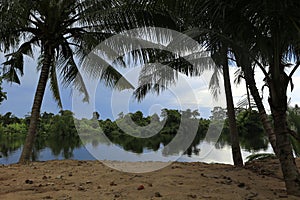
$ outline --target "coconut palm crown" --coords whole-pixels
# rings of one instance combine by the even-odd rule
[[[62,103],[59,93],[59,76],[64,86],[72,86],[85,94],[84,100],[88,102],[88,93],[79,70],[81,64],[94,47],[107,38],[123,30],[135,27],[139,23],[143,23],[143,17],[137,17],[133,11],[134,6],[139,5],[132,1],[118,0],[114,1],[108,0],[4,0],[0,2],[0,15],[2,20],[0,30],[0,50],[5,53],[7,61],[3,63],[3,79],[20,84],[20,80],[19,76],[24,74],[24,55],[34,57],[36,52],[38,56],[38,63],[37,68],[40,73],[37,87],[31,112],[31,119],[27,137],[19,163],[25,163],[29,161],[32,150],[42,102],[48,80],[50,83],[50,88],[59,107],[62,107]],[[107,63],[107,67],[102,69],[101,73],[97,73],[99,79],[104,81],[107,86],[114,86],[117,81],[122,77],[120,73]],[[92,72],[91,68],[96,66],[91,66],[83,65],[83,71]],[[125,81],[121,89],[132,88],[131,84]]]

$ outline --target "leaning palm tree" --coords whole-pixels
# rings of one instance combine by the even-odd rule
[[[235,2],[209,1],[203,0],[198,3],[199,10],[193,19],[197,25],[190,31],[195,36],[200,37],[204,34],[209,34],[210,36],[204,41],[210,46],[214,46],[214,44],[221,41],[230,47],[230,58],[231,63],[236,63],[237,66],[241,68],[244,73],[244,77],[246,82],[247,88],[249,88],[259,111],[262,123],[275,153],[277,153],[276,140],[274,132],[271,123],[268,119],[261,97],[257,88],[254,76],[254,69],[252,66],[254,62],[252,57],[243,56],[246,49],[251,49],[252,43],[247,43],[247,40],[244,40],[245,33],[252,33],[253,27],[248,25],[247,21],[240,11],[241,9],[239,4]],[[235,31],[235,27],[239,29],[239,31]],[[249,59],[241,59],[245,57]]]
[[[216,48],[216,45],[212,46],[208,46],[210,37],[209,33],[203,30],[201,33],[193,31],[193,28],[205,24],[206,27],[210,25],[204,23],[210,21],[204,20],[207,17],[203,14],[203,21],[194,21],[194,16],[199,11],[194,9],[199,7],[201,1],[180,1],[158,0],[154,2],[154,7],[158,5],[163,8],[162,13],[166,13],[168,16],[172,16],[174,21],[177,22],[177,28],[185,33],[189,36],[198,41],[209,51],[218,67],[214,69],[215,72],[210,83],[210,88],[214,96],[217,97],[219,92],[219,86],[218,76],[219,72],[223,72],[224,83],[226,90],[226,99],[228,110],[228,116],[230,119],[230,127],[232,139],[232,149],[234,164],[237,166],[242,166],[243,162],[238,137],[238,133],[236,125],[234,106],[230,82],[227,54],[227,50],[222,56],[217,55],[220,48]],[[160,92],[176,82],[176,77],[178,72],[191,76],[200,76],[204,70],[213,68],[211,63],[204,62],[198,62],[200,61],[199,57],[206,58],[206,57],[200,54],[196,58],[192,63],[187,63],[186,59],[191,60],[188,56],[176,58],[176,56],[167,54],[164,52],[151,52],[149,58],[158,58],[157,61],[170,67],[170,69],[174,69],[174,71],[171,70],[167,73],[161,71],[165,69],[159,69],[153,70],[153,65],[151,70],[143,69],[139,79],[140,87],[135,92],[136,99],[142,100],[148,92],[153,91],[159,94]],[[156,8],[154,12],[156,12],[160,9]],[[175,39],[174,43],[179,41]],[[169,46],[175,45],[171,43]],[[163,80],[158,83],[158,80]]]
[[[269,66],[268,70],[264,71],[267,84],[269,88],[269,102],[274,122],[274,129],[276,136],[276,140],[278,151],[278,156],[280,160],[281,166],[283,172],[288,193],[300,196],[300,175],[295,162],[289,137],[290,133],[287,123],[287,91],[289,83],[292,83],[292,78],[294,73],[298,68],[300,64],[299,53],[299,44],[300,40],[299,33],[294,24],[299,24],[300,16],[298,10],[300,9],[300,5],[299,1],[291,0],[286,2],[278,1],[265,1],[262,5],[257,1],[253,1],[247,10],[245,8],[245,15],[253,25],[259,32],[255,33],[256,38],[254,39],[257,50],[260,54],[261,64]],[[293,66],[292,72],[288,74],[285,70],[289,66]],[[288,32],[284,30],[289,30]]]
[[[292,80],[292,76],[299,66],[299,32],[297,28],[299,24],[299,11],[300,5],[299,1],[294,0],[284,1],[272,1],[268,0],[262,1],[241,1],[219,1],[218,4],[214,4],[210,1],[206,1],[206,6],[213,4],[209,10],[217,15],[228,16],[226,23],[216,40],[222,40],[230,41],[232,50],[235,56],[237,62],[242,68],[244,72],[246,81],[249,86],[253,97],[259,96],[257,92],[252,89],[255,85],[252,64],[253,62],[258,65],[265,75],[265,79],[269,88],[269,101],[274,122],[274,132],[276,136],[276,147],[278,150],[277,155],[280,160],[281,166],[287,189],[288,194],[300,195],[300,177],[293,155],[290,141],[288,136],[290,132],[287,126],[286,112],[287,110],[287,98],[286,94],[288,85]],[[290,74],[285,71],[285,68],[292,65],[291,62],[295,62]],[[221,8],[220,13],[216,12],[217,8]]]
[[[245,79],[255,100],[261,114],[264,127],[268,132],[270,141],[280,161],[288,193],[295,195],[300,196],[300,176],[295,163],[289,138],[290,131],[287,126],[286,112],[287,110],[287,99],[286,94],[288,85],[292,82],[292,77],[295,72],[300,66],[299,51],[299,17],[300,2],[296,0],[278,1],[266,0],[248,1],[244,0],[234,1],[226,1],[220,0],[216,1],[204,0],[198,0],[191,4],[191,8],[190,15],[191,23],[182,23],[182,29],[192,27],[196,24],[198,24],[199,37],[206,33],[213,37],[209,37],[204,39],[210,46],[220,42],[227,44],[235,58],[237,65],[241,67],[245,74]],[[265,79],[269,88],[269,101],[274,122],[274,132],[267,118],[258,90],[257,90],[254,76],[253,63],[259,67],[265,75]],[[191,2],[187,0],[179,3],[173,3],[167,0],[160,0],[174,6],[179,5],[183,8]],[[285,71],[286,67],[294,65],[290,75]],[[184,19],[181,14],[177,21],[181,23]],[[226,23],[219,23],[221,19]],[[192,12],[199,8],[201,9],[196,12]],[[178,6],[176,11],[180,11]]]
[[[245,33],[251,33],[254,27],[245,25],[245,19],[240,12],[241,8],[237,6],[238,4],[234,2],[230,2],[198,0],[199,1],[193,1],[192,7],[190,5],[191,11],[183,13],[188,16],[181,16],[180,19],[187,19],[185,26],[180,29],[186,30],[185,33],[197,40],[199,39],[210,46],[221,41],[229,45],[231,53],[230,60],[236,62],[237,66],[241,67],[245,73],[245,77],[246,83],[250,90],[259,111],[262,123],[275,153],[277,152],[275,135],[271,124],[266,113],[263,103],[258,91],[254,77],[254,70],[251,65],[254,63],[253,59],[243,60],[245,62],[241,62],[241,55],[236,53],[243,52],[245,48],[251,49],[252,46],[240,38],[246,35]],[[218,93],[218,85],[219,84],[212,85],[213,92]],[[238,27],[240,31],[231,31]],[[244,42],[241,49],[240,41]],[[168,0],[164,0],[164,2],[169,2]],[[209,35],[209,37],[205,37],[205,35]],[[244,24],[240,25],[242,21]],[[227,28],[223,27],[225,24]],[[211,80],[217,80],[216,78]],[[214,82],[218,83],[218,81]]]
[[[20,83],[18,75],[23,75],[23,69],[24,65],[23,60],[24,55],[33,56],[34,52],[38,52],[39,56],[38,69],[40,73],[31,113],[30,123],[28,133],[19,162],[24,163],[29,161],[33,146],[42,103],[47,83],[50,80],[50,87],[59,106],[62,107],[62,103],[59,95],[58,76],[59,75],[65,87],[71,84],[77,89],[85,94],[84,100],[88,101],[88,95],[81,75],[79,69],[79,65],[94,47],[100,42],[122,30],[133,27],[139,22],[143,21],[142,18],[135,18],[129,9],[124,9],[125,1],[99,0],[30,0],[26,1],[20,0],[8,0],[0,2],[0,14],[2,21],[0,32],[1,39],[0,44],[1,51],[6,52],[7,61],[4,64],[3,70],[5,79],[13,82]],[[102,74],[99,78],[105,81],[107,85],[113,86],[122,75],[107,63],[108,67],[101,70]],[[132,88],[131,84],[123,81],[122,88]],[[89,68],[96,67],[90,65]],[[76,62],[75,57],[78,58]]]

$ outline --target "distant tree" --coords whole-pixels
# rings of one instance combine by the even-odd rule
[[[181,111],[182,118],[183,117],[189,119],[192,117],[192,113],[191,109],[187,109],[186,111]]]
[[[221,107],[214,107],[212,111],[211,110],[211,114],[210,119],[213,120],[225,120],[227,116],[227,110]]]
[[[93,118],[94,120],[98,120],[100,118],[100,114],[97,112],[93,112]]]
[[[120,119],[124,118],[124,113],[122,112],[121,111],[118,115],[119,120]]]
[[[195,111],[191,111],[193,112],[191,113],[193,118],[196,118],[200,116],[200,114],[198,110],[193,110]]]
[[[157,116],[159,115],[155,113],[151,116],[151,120],[155,122],[159,122],[160,120],[159,116]]]
[[[138,111],[132,114],[131,115],[131,119],[138,124],[143,120],[143,113],[140,111]]]

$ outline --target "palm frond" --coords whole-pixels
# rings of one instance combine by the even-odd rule
[[[64,85],[66,87],[73,83],[74,87],[84,94],[84,100],[88,102],[89,96],[89,95],[84,82],[82,78],[77,65],[73,57],[73,52],[71,48],[65,43],[62,48],[63,49],[57,61],[56,66],[58,70],[59,70],[61,74],[62,82]]]
[[[54,99],[58,104],[59,108],[62,109],[63,107],[60,95],[60,92],[57,78],[56,69],[53,65],[50,72],[50,88],[52,92]]]
[[[111,65],[107,59],[102,58],[101,55],[91,52],[85,59],[82,64],[82,70],[89,75],[94,79],[99,79],[100,81],[104,81],[105,85],[110,87],[112,88],[116,88],[120,90],[129,89],[133,89],[134,87],[129,81],[125,79],[121,73],[116,69],[116,67]]]
[[[244,78],[244,73],[242,69],[240,68],[239,68],[235,71],[234,76],[234,83],[237,85],[239,85]]]
[[[269,153],[262,153],[258,154],[253,154],[246,157],[248,163],[249,162],[256,160],[258,160],[271,159],[269,158],[273,159],[277,158],[275,154]]]
[[[218,99],[218,98],[221,93],[220,76],[222,73],[222,72],[221,68],[217,67],[215,67],[209,83],[209,88],[214,99]]]

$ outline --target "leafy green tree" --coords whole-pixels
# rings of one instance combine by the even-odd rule
[[[193,111],[192,112],[192,117],[195,119],[200,116],[200,114],[198,110],[197,109]]]
[[[159,118],[158,114],[154,113],[151,117],[151,121],[158,122],[160,122],[160,118]]]
[[[239,112],[237,116],[237,125],[239,134],[240,144],[242,148],[250,152],[255,152],[261,150],[265,150],[268,148],[269,142],[267,137],[264,132],[261,121],[260,121],[258,112],[254,110],[250,111],[251,110],[244,110],[240,112]],[[229,126],[228,119],[225,120],[225,121],[223,130],[218,142],[216,145],[217,148],[223,148],[225,144],[226,145],[231,144],[231,140],[229,130]]]
[[[22,136],[26,135],[26,134],[28,130],[28,126],[27,128],[26,124],[22,123],[11,123],[13,124],[8,124],[5,128],[3,132],[7,135],[19,136],[23,137]]]
[[[124,118],[124,113],[122,112],[121,111],[118,115],[119,120],[120,119]]]
[[[4,115],[0,116],[0,121],[4,126],[15,123],[20,123],[21,121],[21,120],[10,112],[5,113]]]
[[[186,111],[181,111],[182,118],[183,117],[189,119],[192,117],[192,113],[191,109],[187,109]]]
[[[239,132],[239,133],[241,140],[241,146],[245,149],[249,151],[252,150],[256,150],[267,149],[269,143],[267,138],[264,132],[261,121],[259,119],[259,114],[257,111],[253,110],[246,110],[241,112],[240,112],[237,117],[237,121]]]
[[[67,159],[73,156],[73,152],[74,148],[82,146],[81,145],[81,141],[76,129],[74,122],[73,114],[71,111],[65,110],[64,111],[60,111],[60,115],[56,115],[52,118],[51,123],[48,134],[49,136],[47,137],[46,144],[49,148],[50,147],[54,155],[59,155],[61,152],[65,158]],[[57,141],[61,141],[62,142],[57,142]]]
[[[214,107],[212,111],[211,112],[210,120],[225,120],[227,117],[227,110],[221,107]]]
[[[93,112],[93,119],[98,120],[100,118],[100,114],[97,112]]]
[[[146,125],[145,122],[144,118],[143,117],[143,113],[140,111],[136,111],[138,112],[132,113],[130,115],[131,118],[137,125],[142,126]]]

